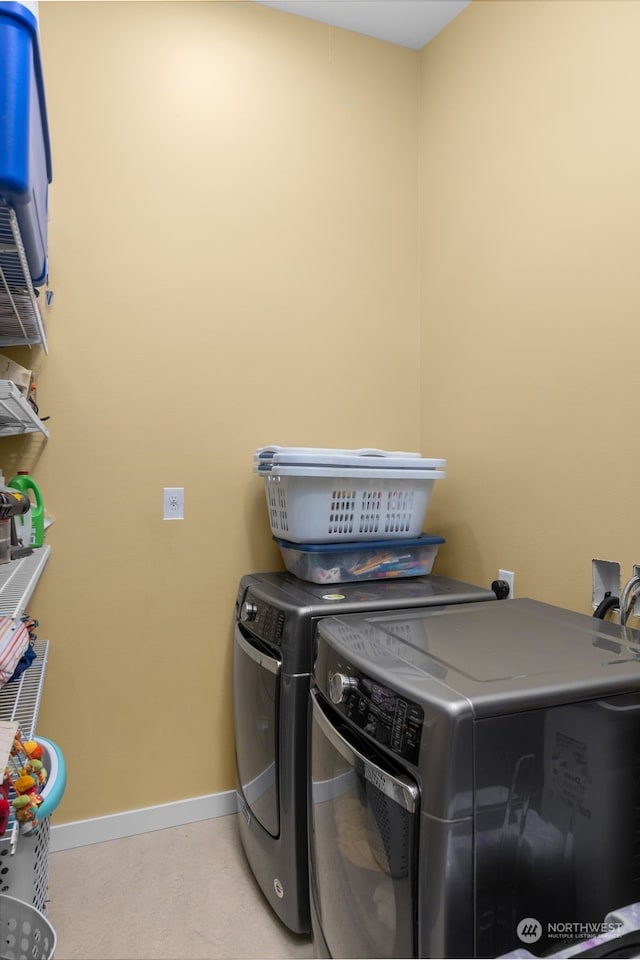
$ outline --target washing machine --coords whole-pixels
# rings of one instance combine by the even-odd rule
[[[392,610],[495,601],[494,591],[436,575],[327,585],[310,584],[287,573],[256,573],[245,575],[240,581],[235,608],[233,659],[233,693],[239,834],[249,865],[268,902],[284,924],[295,933],[310,933],[307,814],[308,757],[308,706],[315,631],[318,623],[331,614]]]
[[[555,953],[621,905],[640,901],[640,633],[526,598],[495,603],[324,618],[317,626],[317,653],[311,687],[309,826],[311,909],[315,956],[342,958],[494,958],[525,947],[536,957]]]

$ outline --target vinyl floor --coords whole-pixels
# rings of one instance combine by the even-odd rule
[[[232,960],[312,958],[311,939],[292,934],[273,913],[253,877],[238,838],[235,816],[227,816],[49,854],[49,901],[46,913],[57,934],[56,960]]]

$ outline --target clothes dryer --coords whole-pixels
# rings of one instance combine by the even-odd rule
[[[595,925],[612,910],[640,899],[640,632],[524,598],[496,603],[325,618],[317,626],[317,652],[311,692],[311,771],[309,834],[312,926],[315,956],[343,958],[494,958],[523,947],[540,957],[564,947],[563,939]]]
[[[272,908],[285,925],[298,934],[310,932],[308,860],[307,850],[308,704],[316,625],[325,617],[338,613],[385,611],[491,601],[497,599],[491,590],[437,575],[328,585],[309,584],[287,573],[257,573],[245,575],[240,581],[235,608],[233,669],[233,689],[239,835],[251,869]]]

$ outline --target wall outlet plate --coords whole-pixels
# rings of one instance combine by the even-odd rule
[[[163,488],[163,520],[180,520],[184,519],[184,488],[169,487],[171,488]]]
[[[509,584],[509,593],[507,599],[513,599],[515,595],[514,593],[515,577],[515,572],[501,569],[498,572],[498,579],[503,580]]]

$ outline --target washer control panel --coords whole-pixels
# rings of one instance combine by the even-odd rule
[[[239,620],[244,623],[256,637],[275,644],[280,645],[285,623],[285,615],[283,611],[253,594],[249,589],[243,599],[239,600],[238,609]]]
[[[330,651],[327,659],[326,690],[328,697],[342,715],[375,741],[412,763],[417,764],[424,719],[424,712],[421,706],[342,661],[334,651]]]

